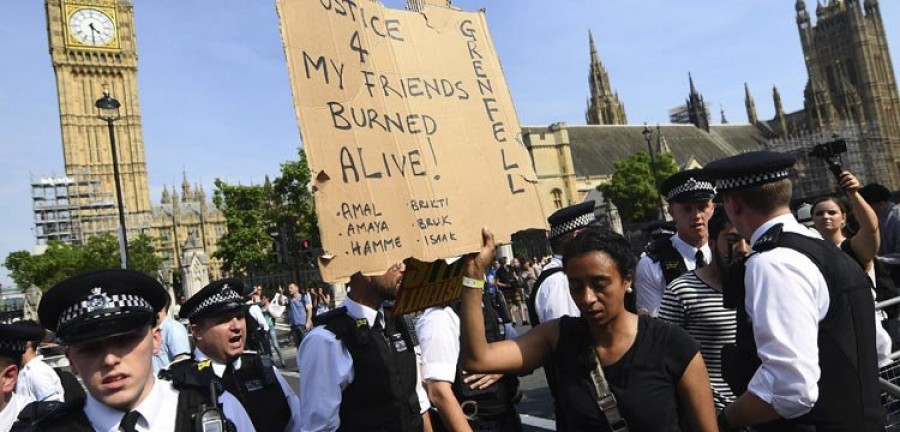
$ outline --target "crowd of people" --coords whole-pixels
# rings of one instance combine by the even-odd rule
[[[207,430],[268,431],[523,431],[516,405],[521,397],[519,378],[543,367],[553,399],[557,431],[654,431],[882,431],[886,422],[878,381],[879,367],[889,364],[897,332],[892,311],[876,311],[875,302],[895,295],[900,269],[900,211],[884,187],[864,186],[848,171],[837,178],[842,194],[811,203],[811,227],[800,223],[791,211],[791,156],[770,152],[754,152],[715,161],[702,169],[679,172],[659,186],[674,225],[672,232],[660,232],[637,254],[624,236],[598,226],[592,201],[563,208],[548,217],[551,257],[528,259],[498,256],[493,234],[485,227],[480,250],[465,257],[460,299],[414,314],[396,316],[391,313],[406,267],[399,262],[381,275],[352,275],[346,298],[335,308],[331,291],[292,284],[269,293],[236,279],[216,280],[170,309],[171,298],[157,280],[132,270],[103,270],[72,277],[49,289],[38,307],[39,321],[0,325],[0,430],[203,431]],[[50,330],[64,347],[75,377],[44,365],[35,351]],[[275,323],[284,321],[297,352],[298,387],[284,379],[285,360]]]

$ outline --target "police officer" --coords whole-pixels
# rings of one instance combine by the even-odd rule
[[[43,327],[20,324],[0,324],[0,430],[5,431],[10,429],[21,410],[29,403],[35,400],[32,394],[25,392],[15,392],[19,379],[22,366],[22,358],[26,350],[26,344],[30,341],[42,338],[44,333]]]
[[[422,391],[415,351],[416,342],[415,331],[409,320],[391,317],[385,301],[394,299],[405,269],[403,263],[397,263],[381,276],[367,276],[357,273],[349,281],[350,292],[340,307],[318,317],[318,325],[303,339],[297,360],[300,377],[301,431],[423,431],[423,417],[427,417],[428,402],[418,397]]]
[[[530,319],[533,326],[566,315],[578,317],[580,312],[569,294],[568,281],[562,269],[562,253],[566,246],[579,230],[596,223],[596,218],[594,213],[595,201],[591,200],[558,210],[547,218],[550,226],[549,241],[553,254],[549,264],[545,266],[536,282],[528,299],[528,310]]]
[[[264,431],[294,430],[299,417],[299,403],[295,394],[280,372],[275,367],[270,357],[245,349],[247,332],[245,320],[247,305],[244,299],[245,286],[239,279],[224,279],[210,283],[182,304],[181,314],[190,321],[191,333],[196,345],[193,360],[180,367],[193,368],[215,376],[220,380],[225,389],[236,396],[249,414],[257,430]]]
[[[223,430],[254,431],[253,426],[245,411],[234,397],[227,393],[218,393],[219,410],[209,394],[215,384],[197,375],[180,375],[167,380],[154,377],[151,356],[160,343],[160,331],[156,324],[157,313],[165,304],[167,292],[154,278],[134,270],[100,270],[69,278],[52,287],[43,297],[38,309],[40,324],[55,332],[60,343],[66,346],[66,355],[74,372],[81,377],[88,394],[86,398],[56,402],[35,402],[23,409],[13,430],[66,431],[202,431],[213,423]],[[233,424],[223,424],[222,414]]]
[[[474,431],[518,432],[522,430],[521,422],[514,406],[518,387],[518,378],[513,374],[469,374],[463,371],[460,358],[460,340],[459,301],[449,306],[428,308],[416,323],[416,332],[420,339],[423,362],[422,372],[428,394],[437,411],[431,415],[435,431],[452,431],[465,430],[469,427]],[[499,312],[495,308],[488,294],[484,292],[482,306],[486,339],[491,342],[515,338],[515,333],[511,326],[504,324]]]
[[[665,287],[675,279],[688,271],[705,266],[711,258],[711,251],[708,242],[707,224],[714,211],[712,201],[715,191],[711,180],[698,168],[677,173],[664,180],[660,188],[660,194],[666,197],[669,204],[668,212],[675,222],[676,235],[666,238],[661,238],[651,243],[638,263],[635,274],[636,305],[638,313],[657,316]]]
[[[725,301],[737,309],[738,328],[736,345],[725,352],[725,378],[739,397],[719,413],[720,430],[733,430],[751,425],[756,430],[883,431],[884,414],[879,396],[871,283],[859,265],[848,256],[796,221],[789,209],[792,187],[789,175],[795,160],[791,155],[763,151],[744,154],[712,162],[706,168],[714,179],[728,216],[741,235],[750,241],[752,252],[733,276]]]

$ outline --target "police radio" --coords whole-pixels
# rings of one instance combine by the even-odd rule
[[[194,416],[195,424],[194,430],[200,432],[228,432],[229,430],[227,421],[219,408],[218,402],[216,382],[210,382],[210,397],[211,405],[202,404],[197,412]]]

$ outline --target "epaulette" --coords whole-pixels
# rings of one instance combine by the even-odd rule
[[[667,236],[658,238],[652,241],[646,246],[645,251],[648,257],[650,257],[653,262],[659,262],[662,258],[662,253],[663,249],[669,246],[672,246],[671,241],[671,236]]]
[[[52,424],[55,422],[83,409],[85,399],[81,398],[63,402],[53,401],[38,401],[32,402],[27,405],[19,412],[18,421],[11,430],[14,431],[24,431],[41,430],[40,425]]]
[[[176,389],[191,388],[207,390],[212,382],[219,382],[212,370],[212,365],[211,360],[207,359],[202,361],[184,360],[173,363],[166,369],[162,370],[158,373],[158,377],[171,382]],[[220,395],[222,391],[221,386],[217,384],[217,391]]]
[[[347,314],[347,309],[343,306],[338,308],[337,308],[320,315],[316,315],[313,319],[314,325],[317,326],[326,324],[332,320],[336,318]]]
[[[779,240],[783,231],[783,224],[776,224],[762,235],[754,244],[752,248],[754,251],[761,252],[767,251],[773,249],[778,246]]]

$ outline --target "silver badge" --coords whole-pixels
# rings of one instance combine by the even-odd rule
[[[87,301],[87,311],[90,312],[97,310],[106,308],[110,301],[110,300],[106,293],[102,293],[102,288],[96,287],[91,290],[91,295],[88,296]]]

